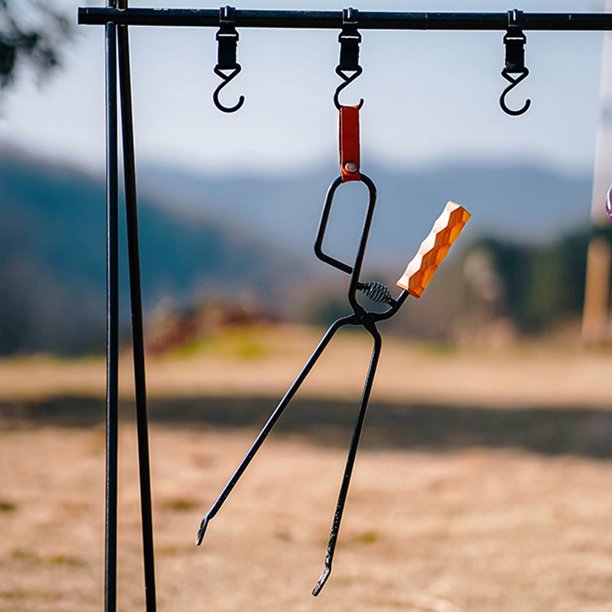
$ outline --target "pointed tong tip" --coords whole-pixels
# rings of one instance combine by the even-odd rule
[[[313,589],[312,594],[314,597],[318,596],[328,579],[331,572],[331,568],[326,565],[318,581]]]
[[[196,538],[196,546],[200,546],[203,540],[207,526],[209,521],[209,517],[207,516],[202,519]]]

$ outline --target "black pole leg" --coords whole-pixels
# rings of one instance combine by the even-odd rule
[[[360,407],[354,429],[335,512],[325,559],[325,565],[323,571],[312,592],[312,596],[317,596],[323,588],[331,573],[333,559],[341,521],[347,496],[358,447],[371,391],[382,346],[382,339],[374,324],[363,324],[373,337],[374,343],[368,372],[364,385]]]
[[[136,412],[140,490],[146,608],[147,612],[154,612],[156,607],[153,535],[147,412],[143,322],[138,227],[137,192],[136,188],[134,142],[129,47],[129,38],[127,26],[119,26],[118,31],[119,74],[121,94],[121,109],[127,227],[129,276],[135,384]]]
[[[117,129],[117,50],[116,25],[108,23],[105,28],[106,90],[106,245],[107,252],[106,269],[107,296],[106,311],[106,470],[105,493],[105,612],[112,612],[116,611],[117,545],[118,435],[118,246],[118,152]]]
[[[346,325],[356,324],[356,317],[352,315],[338,320],[331,325],[314,351],[302,370],[271,415],[236,470],[207,514],[202,520],[196,538],[196,545],[201,544],[209,522],[218,512],[276,423],[295,394],[336,332],[342,327]]]

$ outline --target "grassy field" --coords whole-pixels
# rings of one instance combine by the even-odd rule
[[[502,353],[489,350],[469,351],[388,341],[375,387],[330,581],[316,600],[309,594],[320,573],[358,395],[371,346],[360,334],[343,335],[325,358],[210,527],[202,549],[193,546],[197,525],[247,448],[257,430],[317,340],[318,330],[287,328],[231,331],[149,362],[153,490],[159,610],[189,611],[352,610],[465,611],[605,611],[612,609],[612,422],[611,355],[558,347],[519,346]],[[103,596],[104,363],[97,359],[69,361],[40,357],[0,362],[0,610],[100,610]],[[128,364],[122,372],[119,593],[120,610],[143,610],[143,598],[135,437]]]

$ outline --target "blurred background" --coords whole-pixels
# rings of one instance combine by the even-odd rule
[[[361,50],[362,76],[342,94],[346,105],[365,98],[361,119],[362,170],[376,182],[379,194],[364,277],[394,286],[448,199],[464,205],[473,217],[421,300],[411,300],[385,328],[385,345],[364,452],[346,527],[347,550],[323,610],[609,610],[612,593],[609,529],[612,419],[609,282],[612,235],[603,204],[612,178],[612,41],[602,33],[527,32],[526,64],[531,74],[508,99],[511,107],[533,102],[522,117],[508,117],[499,107],[505,53],[500,32],[363,32]],[[221,96],[230,104],[244,93],[243,109],[227,116],[214,108],[215,29],[132,27],[131,40],[143,284],[151,410],[161,597],[168,609],[200,610],[193,572],[212,576],[206,592],[215,610],[309,610],[314,606],[299,580],[315,579],[370,345],[357,331],[341,336],[297,404],[243,496],[231,507],[208,556],[194,554],[191,533],[260,424],[333,319],[348,312],[345,281],[315,258],[312,247],[327,186],[338,175],[336,90],[337,31],[239,30],[238,60],[244,69]],[[104,28],[76,25],[77,6],[99,6],[99,2],[4,0],[0,2],[0,331],[0,520],[15,537],[0,545],[0,562],[10,579],[0,590],[0,609],[97,610],[101,595],[105,313]],[[120,586],[128,609],[141,605],[133,438],[125,437],[122,537],[128,544]],[[354,255],[366,194],[360,185],[346,185],[341,193],[327,239],[332,253],[349,261]],[[399,11],[505,11],[513,7],[499,0],[363,1],[357,9]],[[125,228],[121,225],[122,408],[129,433],[132,416]],[[517,8],[527,11],[606,11],[605,1],[529,0]],[[327,2],[243,2],[237,8],[341,9]],[[307,483],[312,472],[328,494],[311,516],[314,489],[290,499],[295,482]],[[281,547],[293,547],[293,561],[272,570]],[[260,585],[275,570],[292,586]],[[129,6],[162,8],[167,2],[132,0]],[[61,467],[67,455],[82,465],[71,473]],[[46,512],[31,509],[55,492]],[[245,541],[261,553],[245,560]],[[200,2],[182,2],[173,7],[202,7]],[[380,569],[363,573],[374,558]],[[77,517],[76,533],[65,515]]]
[[[587,246],[594,230],[590,215],[598,130],[604,129],[600,89],[603,33],[529,33],[526,56],[531,75],[509,100],[518,107],[529,96],[533,107],[521,118],[508,117],[498,108],[504,53],[499,32],[364,32],[361,56],[364,74],[346,94],[346,103],[366,97],[362,120],[363,169],[378,184],[380,199],[368,252],[369,273],[396,281],[447,200],[457,200],[474,214],[453,263],[443,269],[448,280],[436,282],[424,304],[415,304],[394,323],[412,336],[445,341],[485,336],[501,323],[510,336],[567,332],[578,339],[583,313]],[[192,28],[133,28],[132,37],[138,179],[141,194],[145,304],[148,315],[159,309],[198,309],[211,298],[244,303],[271,317],[320,323],[344,303],[343,289],[312,255],[312,242],[326,188],[337,173],[336,112],[331,99],[337,83],[338,34],[330,31],[242,31],[239,44],[240,77],[224,92],[229,102],[243,92],[248,101],[240,112],[229,116],[216,111],[210,99],[218,80],[212,71],[216,58],[214,32]],[[45,38],[33,52],[22,46],[2,97],[0,128],[3,215],[0,353],[27,351],[84,352],[103,348],[104,269],[103,214],[104,115],[103,40],[99,27],[74,26],[77,3],[57,0],[52,9],[66,21],[56,22],[30,2],[11,9],[24,32],[44,25]],[[357,190],[347,189],[328,244],[351,259],[361,218],[353,209]],[[505,10],[503,2],[444,2],[427,5],[427,10]],[[573,2],[529,2],[528,11],[571,10]],[[419,10],[419,3],[390,3],[387,9]],[[579,10],[603,10],[603,2],[589,2]],[[45,63],[60,65],[44,76],[39,66]],[[246,1],[240,7],[274,7]],[[379,9],[378,3],[364,4],[361,10]],[[588,339],[605,340],[601,329]],[[478,324],[467,321],[478,310]],[[131,6],[161,5],[134,1]],[[54,54],[45,58],[45,44]]]

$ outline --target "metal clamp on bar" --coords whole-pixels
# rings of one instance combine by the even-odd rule
[[[235,7],[227,6],[220,9],[220,18],[219,16],[220,28],[215,36],[218,43],[218,55],[217,68],[223,70],[232,70],[236,68],[237,64],[237,44],[239,39],[239,35],[235,27]]]
[[[502,75],[510,84],[503,92],[500,98],[500,107],[509,115],[516,116],[524,114],[529,108],[531,104],[531,100],[527,99],[523,107],[517,110],[510,109],[506,103],[506,96],[522,81],[528,76],[529,72],[525,65],[525,46],[527,39],[522,29],[523,19],[523,12],[519,10],[516,9],[508,11],[508,22],[507,31],[503,39],[505,47],[505,66],[501,73]]]
[[[356,71],[360,70],[359,63],[359,46],[362,39],[361,35],[358,31],[358,10],[353,8],[343,9],[343,25],[342,30],[338,38],[340,45],[340,58],[338,68],[343,71]]]
[[[508,28],[503,40],[506,49],[505,66],[505,71],[509,73],[521,73],[525,71],[525,51],[524,46],[527,42],[527,38],[522,29],[523,12],[515,9],[508,12]]]
[[[237,47],[239,36],[235,26],[235,8],[230,6],[220,8],[219,20],[220,28],[215,36],[218,43],[218,54],[217,64],[214,70],[215,74],[222,79],[222,83],[218,86],[213,95],[213,100],[217,108],[224,112],[230,113],[239,110],[243,105],[245,100],[244,96],[240,96],[238,101],[233,107],[228,107],[222,104],[219,100],[219,95],[222,89],[227,85],[238,75],[242,68],[237,62]],[[228,75],[223,71],[231,71]]]
[[[358,30],[358,10],[353,8],[343,9],[342,30],[338,38],[340,45],[340,54],[339,63],[336,69],[336,73],[345,81],[339,85],[334,95],[334,103],[340,111],[341,105],[339,98],[340,92],[363,73],[363,69],[359,64],[359,46],[361,42],[361,35]],[[360,108],[364,105],[364,100],[360,99],[358,106]],[[352,73],[350,76],[345,73]]]

